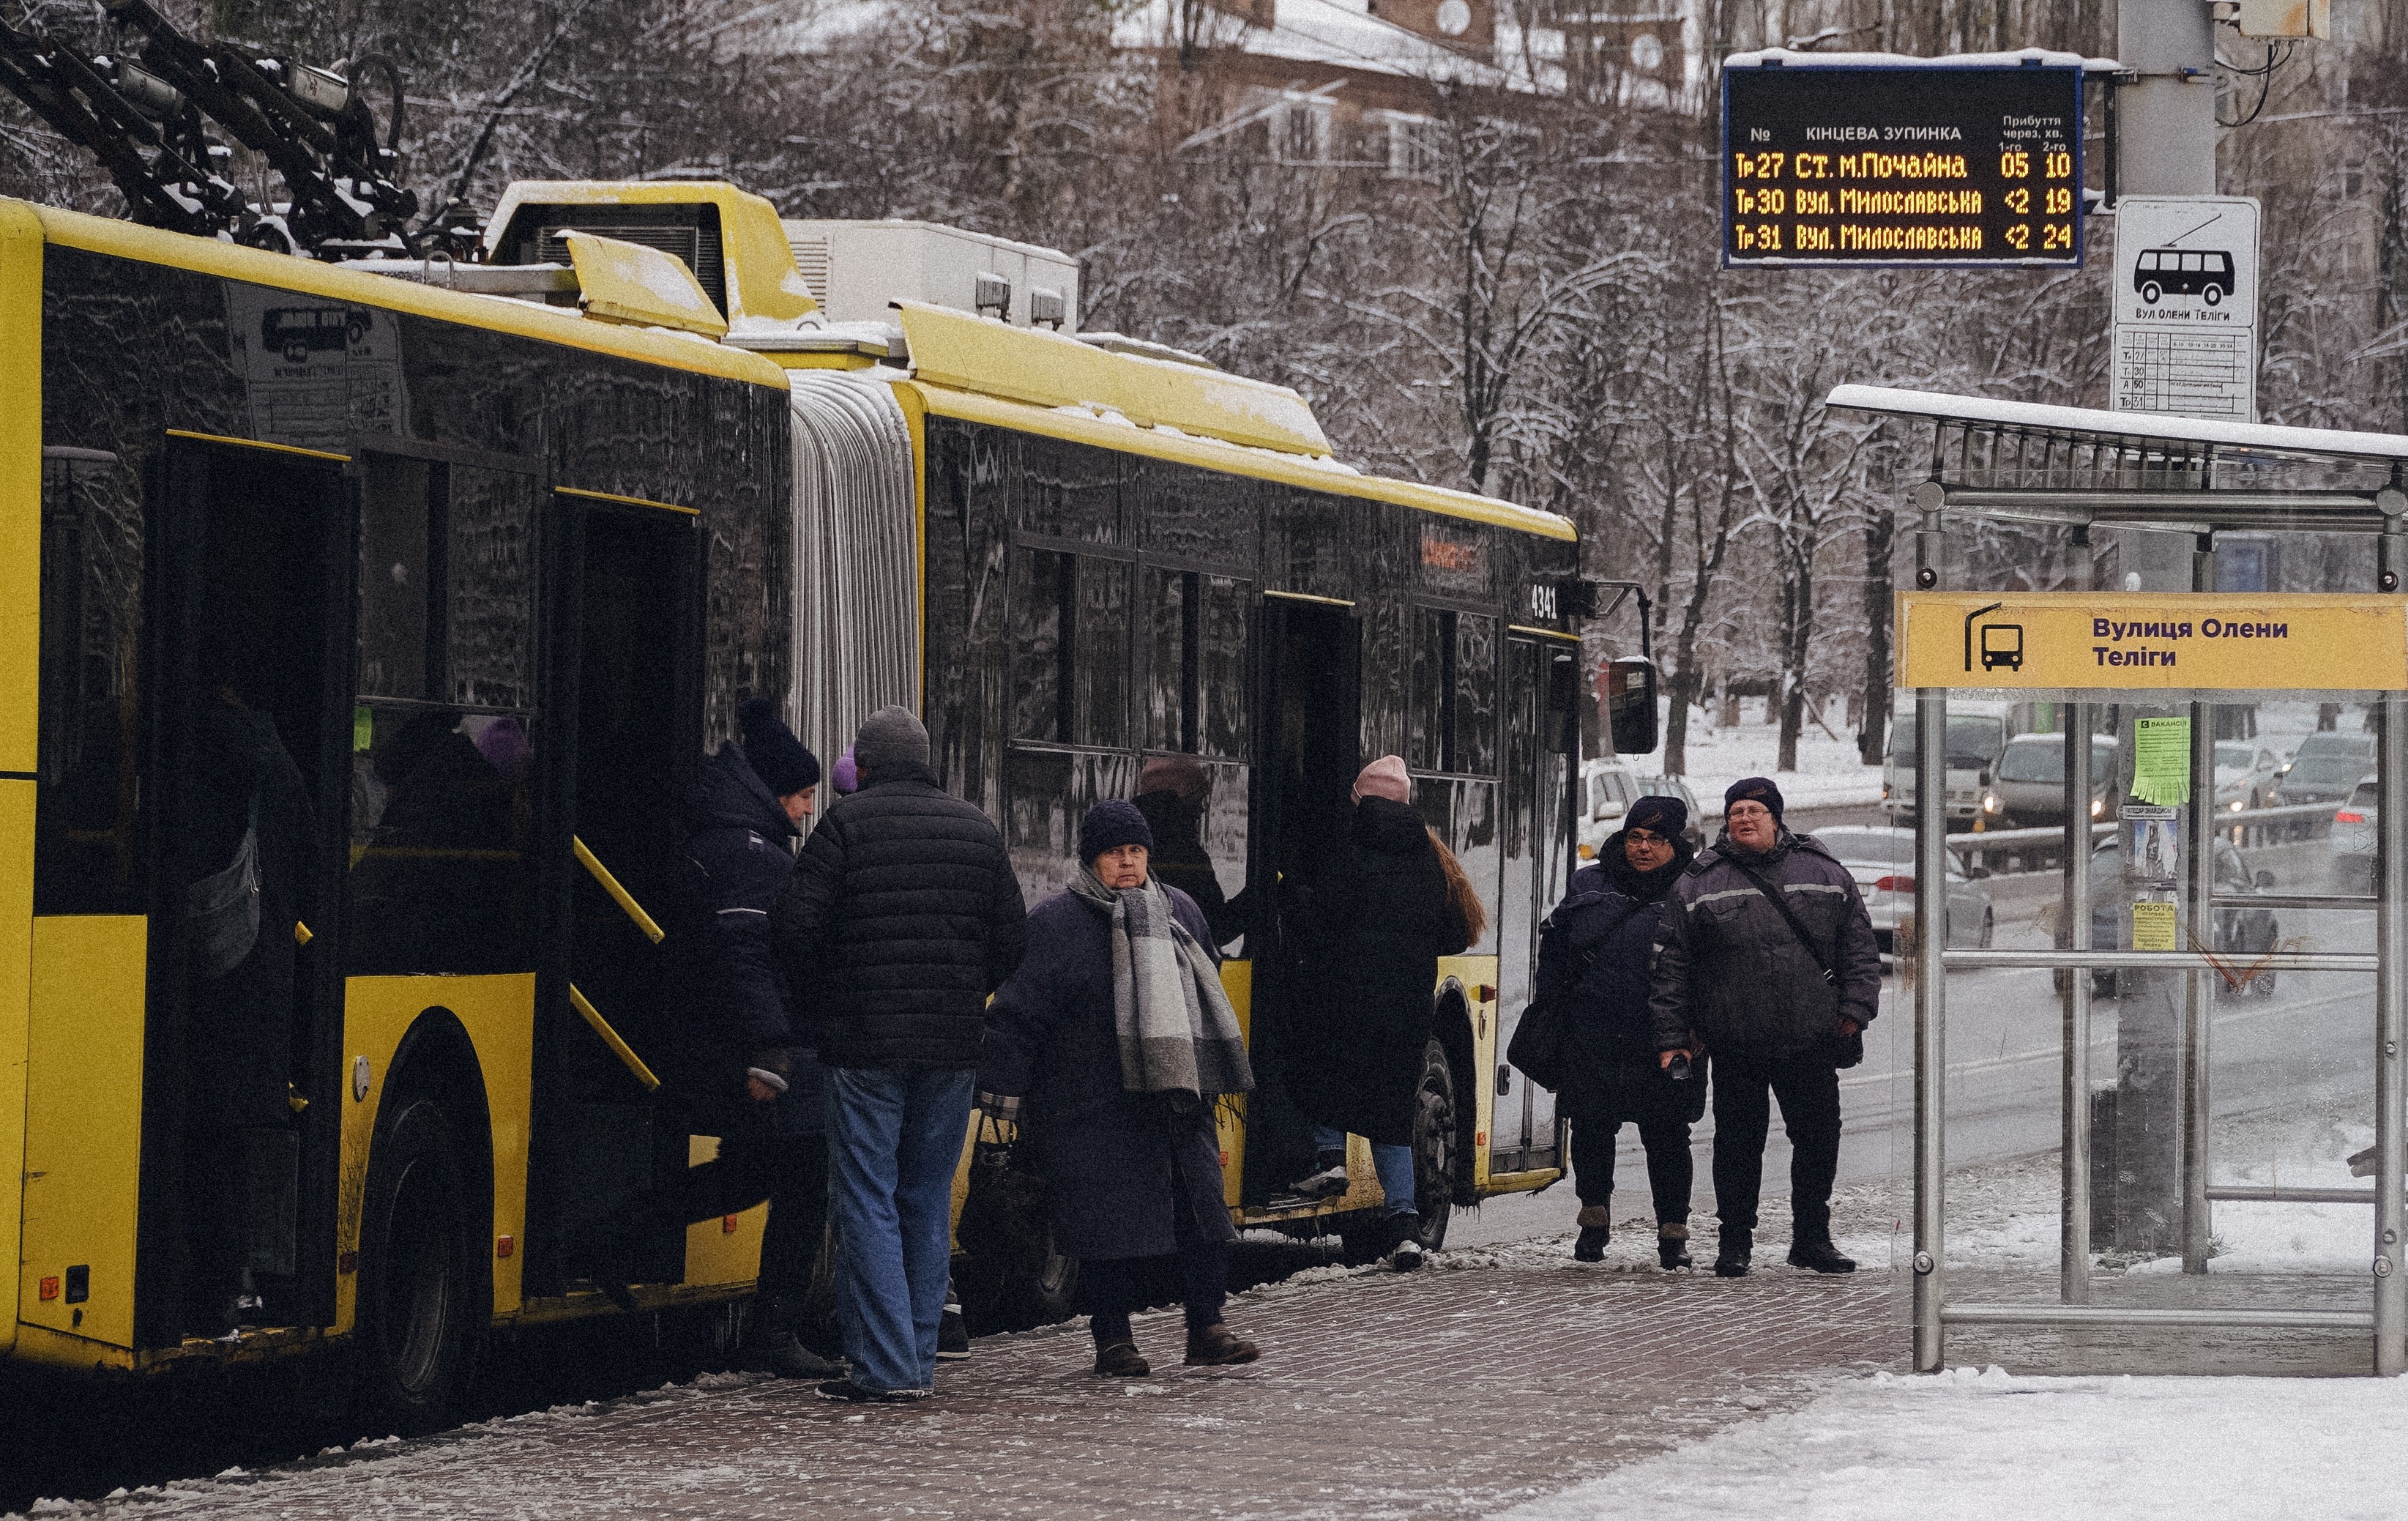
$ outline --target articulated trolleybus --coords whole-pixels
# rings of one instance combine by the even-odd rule
[[[487,224],[481,261],[314,260],[11,202],[0,203],[0,567],[12,578],[0,655],[0,1173],[24,1179],[0,1243],[22,1266],[0,1348],[18,1360],[126,1373],[348,1348],[363,1392],[406,1424],[439,1419],[493,1333],[617,1310],[591,1281],[594,1228],[713,1151],[658,1083],[679,1051],[661,987],[660,921],[685,789],[748,696],[777,694],[823,756],[885,701],[924,713],[944,782],[999,820],[1031,899],[1064,884],[1081,810],[1132,792],[1149,757],[1191,756],[1210,781],[1199,833],[1241,919],[1226,970],[1263,1081],[1224,1114],[1228,1207],[1243,1223],[1307,1233],[1362,1230],[1379,1192],[1358,1141],[1351,1192],[1324,1201],[1284,1195],[1312,1155],[1282,1061],[1294,986],[1275,882],[1310,881],[1360,762],[1392,750],[1409,758],[1422,808],[1488,899],[1486,940],[1441,965],[1418,1144],[1424,1232],[1439,1240],[1450,1207],[1561,1176],[1554,1106],[1503,1065],[1504,1021],[1528,999],[1537,926],[1571,868],[1581,583],[1570,524],[1506,502],[1361,474],[1338,463],[1301,397],[1144,346],[1032,325],[1066,307],[994,272],[1020,246],[910,224],[782,224],[767,202],[723,184],[515,185]],[[733,1321],[755,1277],[758,1209],[650,1241],[635,1291],[642,1310]],[[215,977],[224,921],[193,910],[192,883],[228,869],[193,842],[244,839],[275,877],[244,966]],[[1013,1283],[960,1265],[990,1314],[1067,1313],[1065,1264]],[[251,1301],[232,1335],[194,1324],[211,1251],[236,1253]],[[225,733],[273,734],[299,791],[225,782]],[[924,284],[882,291],[870,321],[833,321],[826,293],[926,268]],[[928,259],[896,259],[878,237],[930,239]]]

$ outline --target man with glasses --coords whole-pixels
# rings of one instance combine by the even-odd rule
[[[1727,790],[1724,832],[1673,887],[1657,938],[1649,1010],[1662,1066],[1701,1043],[1714,1057],[1713,1094],[1715,1126],[1713,1170],[1721,1228],[1715,1273],[1733,1278],[1749,1272],[1771,1100],[1777,1098],[1793,1149],[1791,1265],[1833,1274],[1855,1270],[1830,1239],[1830,1203],[1842,1126],[1837,1070],[1862,1060],[1862,1031],[1876,1015],[1882,970],[1870,922],[1850,871],[1810,837],[1792,834],[1782,823],[1783,796],[1769,778],[1747,778]]]

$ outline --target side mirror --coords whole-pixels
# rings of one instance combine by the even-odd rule
[[[2277,879],[2271,870],[2261,869],[2256,873],[2255,884],[2260,891],[2270,891],[2277,887]]]
[[[1993,876],[1993,870],[1985,866],[1975,865],[1967,868],[1966,874],[1969,880],[1975,881],[1987,880]]]
[[[1625,657],[1612,660],[1608,664],[1606,686],[1607,718],[1615,753],[1626,755],[1652,754],[1658,746],[1656,667],[1645,657]]]

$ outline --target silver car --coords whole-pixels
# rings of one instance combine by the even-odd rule
[[[1813,838],[1851,871],[1865,902],[1877,940],[1885,952],[1893,951],[1897,928],[1913,918],[1916,888],[1914,873],[1914,832],[1910,829],[1844,825],[1813,832]],[[1947,945],[1959,948],[1989,948],[1995,932],[1995,913],[1988,891],[1980,879],[1989,874],[1978,868],[1979,877],[1967,874],[1951,853],[1946,876]]]
[[[2379,818],[2380,786],[2374,778],[2360,781],[2335,811],[2330,836],[2334,887],[2343,893],[2372,893]]]

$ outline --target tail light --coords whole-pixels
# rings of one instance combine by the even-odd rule
[[[1912,876],[1897,875],[1886,875],[1876,879],[1873,884],[1876,890],[1905,893],[1914,891],[1917,880]]]
[[[2344,810],[2335,812],[2334,823],[2361,824],[2366,822],[2364,815],[2355,811]]]

